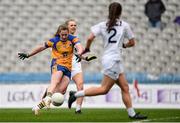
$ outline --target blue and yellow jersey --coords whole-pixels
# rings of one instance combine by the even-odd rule
[[[45,42],[45,46],[47,47],[51,47],[52,49],[51,58],[52,56],[52,62],[51,66],[56,65],[60,65],[65,67],[70,71],[71,71],[72,65],[73,49],[75,44],[80,43],[79,39],[75,36],[71,35],[68,35],[68,37],[67,41],[62,41],[60,37],[59,36],[55,36],[55,37],[50,39],[49,41]]]

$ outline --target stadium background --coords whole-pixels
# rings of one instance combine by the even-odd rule
[[[83,45],[84,45],[91,26],[107,18],[107,7],[113,0],[0,0],[0,71],[0,107],[30,107],[37,102],[37,100],[33,100],[36,95],[38,100],[40,96],[36,94],[41,94],[49,82],[50,76],[50,51],[47,50],[27,60],[23,61],[18,59],[17,53],[30,51],[35,45],[42,43],[51,37],[56,31],[58,26],[68,19],[73,18],[78,21],[78,35]],[[147,0],[118,0],[123,6],[123,10],[122,19],[130,23],[135,34],[137,42],[136,47],[123,50],[124,65],[128,81],[131,83],[131,93],[134,99],[135,107],[140,105],[145,104],[145,107],[152,107],[156,105],[158,107],[163,105],[170,108],[176,107],[180,108],[178,105],[180,104],[180,51],[180,26],[173,23],[174,18],[180,15],[180,0],[163,0],[166,7],[166,12],[162,15],[162,21],[167,25],[163,30],[148,27],[148,20],[144,13],[144,5]],[[102,78],[101,67],[102,43],[101,39],[97,38],[91,49],[92,53],[97,55],[98,59],[89,63],[85,62],[82,62],[83,66],[84,76],[86,87],[93,84],[97,85]],[[105,106],[120,107],[119,102],[123,105],[120,97],[117,98],[112,95],[119,96],[117,87],[114,87],[110,93],[104,97],[91,98],[86,98],[84,106],[100,107],[104,105]],[[145,96],[139,97],[137,96],[132,84],[135,79],[139,82],[140,92],[145,93]],[[75,89],[75,85],[71,84],[68,89]],[[159,94],[161,98],[159,103],[156,98]],[[98,105],[97,106],[91,105],[95,101]],[[152,100],[156,100],[155,104]],[[106,98],[110,96],[111,98]]]

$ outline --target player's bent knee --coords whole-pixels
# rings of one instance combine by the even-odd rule
[[[82,84],[78,84],[77,87],[78,92],[79,90],[83,90],[83,82]]]
[[[109,91],[110,90],[106,88],[102,88],[102,94],[107,94]]]

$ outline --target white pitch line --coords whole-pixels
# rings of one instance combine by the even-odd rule
[[[180,117],[169,117],[165,118],[161,118],[151,119],[141,120],[140,123],[141,121],[144,122],[157,121],[160,120],[168,120],[179,119]]]

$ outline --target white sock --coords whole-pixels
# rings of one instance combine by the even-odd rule
[[[81,97],[85,96],[84,90],[80,90],[82,91],[79,91],[75,93],[75,97],[78,97],[76,98]]]
[[[82,110],[81,109],[81,105],[77,104],[76,107],[76,111]]]
[[[132,117],[136,115],[134,114],[136,114],[134,109],[132,107],[127,109],[128,115]]]

